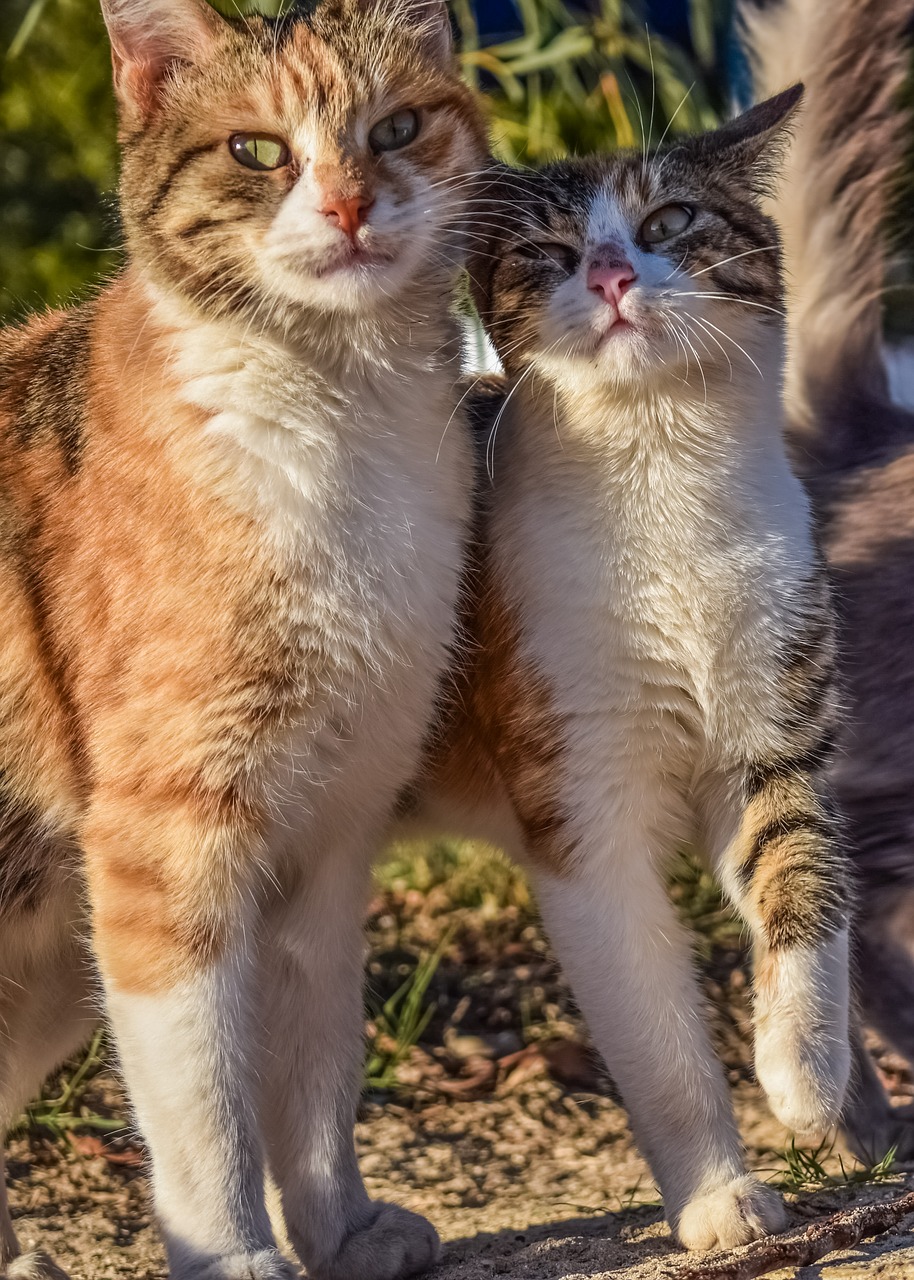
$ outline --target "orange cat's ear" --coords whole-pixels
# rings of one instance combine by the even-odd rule
[[[154,113],[169,70],[178,64],[204,60],[217,41],[225,23],[204,0],[100,0],[111,43],[115,88],[123,115],[139,123],[147,122]]]
[[[432,55],[443,61],[450,61],[454,55],[452,31],[448,9],[444,0],[413,0],[411,9],[419,26],[425,46]]]
[[[453,39],[449,15],[445,0],[361,0],[366,7],[384,8],[390,11],[397,20],[413,30],[419,37],[427,53],[436,60],[450,65],[454,57]]]

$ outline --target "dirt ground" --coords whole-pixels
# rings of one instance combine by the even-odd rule
[[[650,1174],[631,1144],[623,1111],[609,1099],[570,1093],[543,1072],[502,1086],[483,1100],[442,1100],[419,1106],[369,1104],[357,1131],[363,1170],[373,1195],[395,1199],[433,1219],[445,1244],[435,1280],[566,1280],[624,1275],[627,1280],[673,1279],[688,1259],[672,1242],[655,1200]],[[116,1147],[103,1155],[93,1142],[59,1143],[31,1135],[14,1140],[10,1153],[10,1193],[21,1241],[48,1249],[75,1280],[166,1280],[162,1251],[150,1218],[147,1179],[141,1167],[118,1162],[133,1151]],[[848,1280],[852,1277],[906,1280],[914,1276],[914,1216],[900,1232],[829,1259],[800,1273],[805,1279]],[[914,1176],[899,1173],[888,1181],[789,1195],[792,1223],[800,1225],[852,1202],[892,1199],[914,1185]],[[785,1171],[775,1152],[783,1149],[787,1137],[767,1115],[753,1087],[740,1084],[734,1093],[752,1164],[774,1177]]]
[[[489,873],[482,890],[475,880],[415,888],[393,880],[372,907],[368,964],[375,1088],[368,1091],[356,1135],[362,1167],[371,1195],[397,1201],[431,1218],[445,1243],[435,1280],[578,1280],[625,1276],[626,1280],[673,1280],[690,1261],[671,1241],[648,1169],[632,1144],[624,1111],[586,1044],[586,1035],[519,881],[503,880],[493,887]],[[103,1068],[91,1075],[73,1107],[69,1127],[55,1136],[33,1117],[8,1146],[10,1199],[21,1241],[49,1251],[75,1280],[165,1280],[164,1259],[150,1215],[144,1153],[127,1126],[112,1134],[100,1129],[106,1118],[127,1116],[126,1104],[115,1075]],[[876,1184],[859,1182],[860,1171],[841,1146],[821,1147],[804,1169],[789,1150],[789,1135],[772,1120],[753,1081],[749,1061],[747,975],[739,935],[702,883],[687,877],[678,887],[685,915],[700,931],[698,961],[717,1047],[727,1070],[750,1164],[786,1190],[793,1225],[800,1227],[849,1203],[892,1199],[914,1186],[914,1168],[883,1173]],[[800,1271],[802,1278],[914,1280],[914,1215],[898,1232]],[[442,954],[416,1004],[429,1018],[410,1025],[404,994],[414,990],[418,959],[436,946]],[[911,1102],[914,1086],[904,1065],[880,1048],[876,1058],[898,1102]]]

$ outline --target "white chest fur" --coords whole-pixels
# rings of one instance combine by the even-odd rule
[[[607,409],[595,424],[593,405],[586,408],[587,432],[578,431],[573,412],[553,418],[551,398],[545,415],[529,401],[515,409],[505,443],[496,542],[501,549],[505,576],[520,603],[529,653],[554,690],[560,711],[572,727],[604,725],[616,759],[621,744],[630,755],[685,752],[684,768],[695,769],[695,750],[720,762],[763,748],[778,694],[778,657],[794,629],[812,564],[808,509],[802,488],[790,472],[780,439],[776,407],[769,420],[737,418],[738,428],[703,403],[692,413],[679,404],[663,415],[654,403],[647,419],[636,410]]]
[[[277,814],[288,827],[300,828],[302,811],[320,840],[327,822],[339,826],[342,793],[358,781],[359,795],[350,808],[384,808],[413,771],[451,639],[470,504],[471,463],[465,429],[453,416],[458,337],[445,317],[423,347],[391,344],[374,355],[344,347],[317,363],[258,338],[235,344],[197,330],[175,356],[188,400],[207,412],[213,483],[231,505],[253,517],[268,552],[292,587],[286,592],[287,625],[316,657],[312,686],[302,691],[300,714],[276,755],[270,786]]]

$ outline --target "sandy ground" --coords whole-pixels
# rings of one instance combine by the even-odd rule
[[[389,884],[373,906],[369,927],[369,1005],[379,1010],[439,942],[444,954],[422,998],[434,1014],[397,1073],[397,1088],[368,1095],[356,1133],[361,1165],[370,1193],[422,1212],[436,1224],[445,1246],[435,1280],[522,1280],[673,1279],[691,1262],[671,1241],[647,1166],[632,1145],[625,1114],[586,1044],[586,1034],[519,880],[487,866],[483,875],[461,863],[448,871],[447,887]],[[104,1069],[91,1076],[79,1098],[74,1131],[56,1140],[34,1122],[9,1144],[10,1200],[21,1242],[50,1252],[75,1280],[165,1280],[164,1258],[150,1214],[144,1152],[128,1131],[103,1136],[88,1127],[93,1117],[122,1118],[128,1111],[116,1076]],[[799,1185],[785,1154],[790,1136],[772,1120],[751,1075],[747,962],[738,934],[702,880],[687,875],[671,887],[699,942],[697,959],[714,1039],[732,1090],[750,1165],[787,1190],[792,1223],[800,1227],[855,1200],[890,1200],[914,1185],[914,1165],[877,1184]],[[914,1217],[901,1232],[801,1271],[802,1280],[860,1277],[914,1280]],[[903,1063],[877,1047],[877,1061],[898,1102],[914,1099],[914,1081]],[[838,1145],[817,1154],[823,1170],[839,1181],[856,1166]],[[378,1017],[369,1027],[377,1053],[386,1040]],[[60,1080],[49,1085],[50,1098],[60,1092]]]
[[[541,1069],[529,1069],[517,1080],[508,1079],[485,1098],[436,1100],[423,1105],[369,1104],[357,1133],[362,1165],[372,1195],[395,1199],[433,1219],[445,1242],[436,1280],[564,1280],[624,1276],[629,1280],[675,1277],[688,1259],[671,1241],[646,1166],[631,1144],[624,1113],[611,1099],[567,1091]],[[15,1139],[10,1150],[10,1195],[21,1241],[48,1249],[76,1280],[165,1280],[164,1258],[148,1210],[148,1186],[139,1155],[132,1147],[77,1138],[74,1145],[32,1136]],[[914,1217],[904,1231],[803,1270],[802,1277],[914,1278]],[[734,1095],[751,1162],[773,1179],[783,1176],[786,1135],[768,1116],[753,1086],[740,1084]],[[900,1173],[887,1182],[789,1195],[792,1223],[801,1225],[851,1202],[892,1199],[914,1183],[914,1176]],[[837,1171],[837,1151],[826,1162]]]

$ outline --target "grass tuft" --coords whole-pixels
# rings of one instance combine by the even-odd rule
[[[848,1169],[840,1152],[835,1152],[835,1137],[826,1138],[814,1149],[799,1148],[793,1138],[781,1156],[787,1169],[774,1179],[775,1184],[785,1190],[796,1192],[808,1192],[843,1186],[890,1181],[894,1176],[894,1167],[897,1148],[893,1147],[875,1164]],[[824,1163],[833,1157],[837,1161],[839,1174],[830,1173]]]
[[[58,1140],[70,1132],[80,1129],[102,1132],[112,1132],[124,1129],[126,1122],[123,1117],[108,1117],[97,1114],[86,1105],[85,1093],[93,1078],[106,1067],[105,1034],[103,1030],[98,1030],[85,1054],[69,1075],[63,1073],[58,1079],[60,1093],[53,1097],[43,1096],[29,1107],[9,1131],[14,1134],[30,1130],[43,1132]]]
[[[426,994],[453,936],[453,929],[449,929],[443,936],[435,950],[423,956],[414,970],[377,1012],[373,1020],[374,1030],[365,1070],[365,1084],[368,1089],[387,1091],[397,1086],[399,1068],[407,1059],[428,1025],[434,1013],[434,1005],[425,1003]]]

